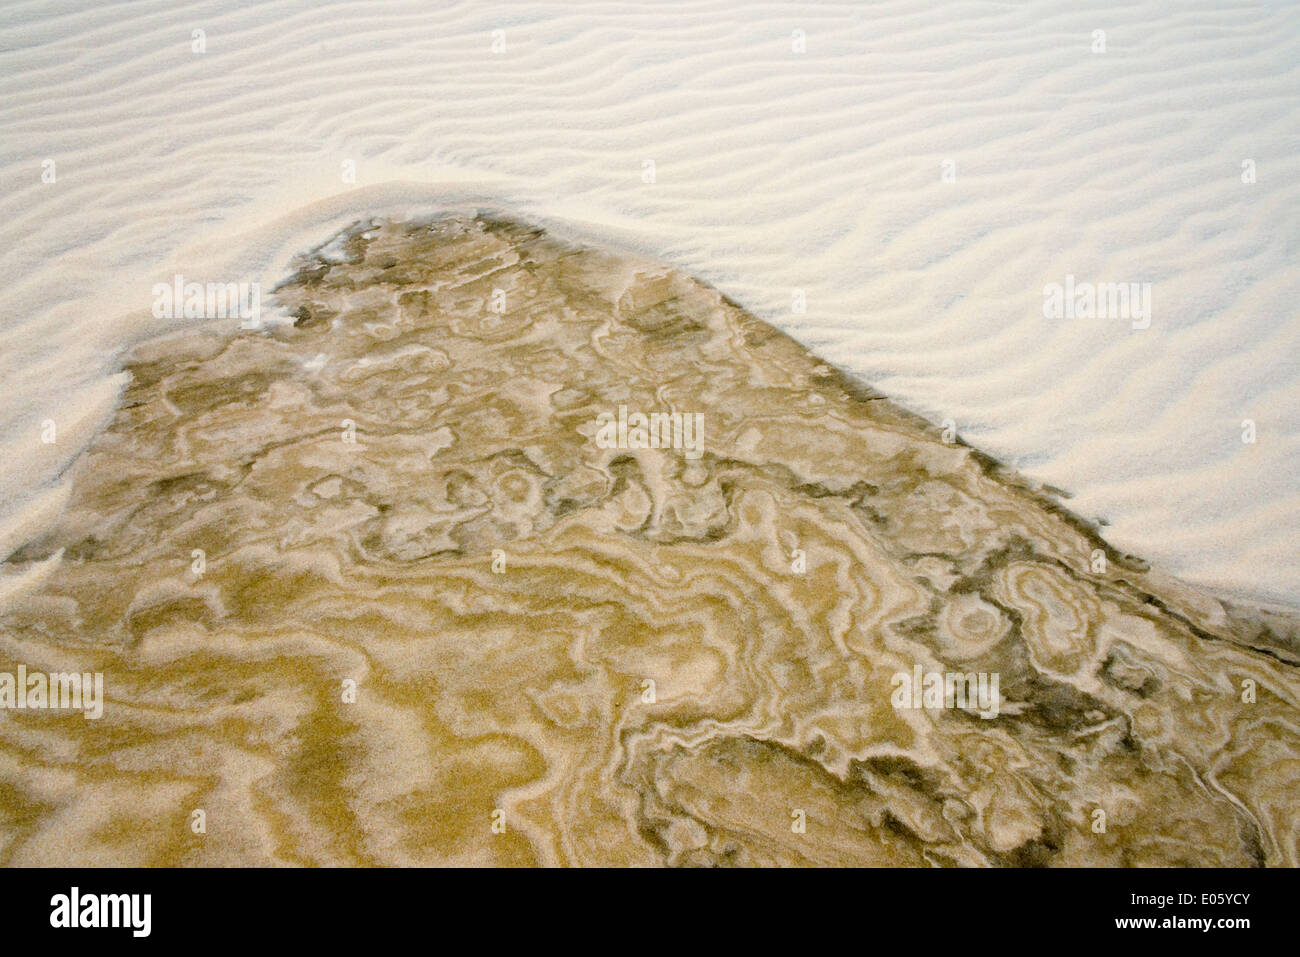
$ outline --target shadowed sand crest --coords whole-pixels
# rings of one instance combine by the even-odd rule
[[[64,522],[13,560],[64,556],[42,585],[4,609],[0,655],[31,668],[105,673],[103,719],[33,711],[0,713],[0,858],[6,863],[995,864],[1296,865],[1300,711],[1295,619],[1231,608],[1111,551],[1089,526],[994,462],[848,379],[708,287],[659,265],[559,243],[539,230],[502,219],[453,217],[424,223],[361,223],[305,259],[277,295],[298,323],[267,332],[189,333],[138,348],[119,415],[79,465]],[[702,415],[702,451],[601,447],[596,422],[620,409]],[[895,707],[894,676],[916,670],[999,676],[998,711]],[[208,832],[189,827],[201,807]]]

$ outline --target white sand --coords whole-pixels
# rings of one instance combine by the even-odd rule
[[[631,246],[700,276],[822,353],[933,420],[953,419],[966,440],[1073,494],[1072,509],[1110,522],[1110,540],[1193,582],[1296,603],[1300,595],[1300,106],[1300,7],[1293,3],[1133,2],[785,4],[683,3],[344,3],[176,4],[149,0],[102,8],[65,2],[8,4],[0,21],[0,358],[0,544],[13,544],[59,501],[47,490],[112,409],[120,348],[174,324],[150,318],[151,286],[176,274],[225,282],[260,278],[268,293],[290,252],[325,239],[335,224],[371,212],[423,211],[469,200],[501,204],[579,237]],[[1082,282],[1151,282],[1152,325],[1135,331],[1127,319],[1044,319],[1042,287],[1070,274]],[[792,289],[806,291],[807,314],[791,314]],[[191,30],[206,30],[207,53],[191,53]],[[42,420],[56,421],[56,445],[41,445]],[[44,160],[57,162],[57,183],[40,182]],[[1241,442],[1245,418],[1257,423],[1257,443]],[[1093,30],[1106,30],[1106,53],[1092,53]],[[1256,162],[1257,183],[1242,183],[1243,160]],[[343,160],[355,162],[356,184],[340,181]],[[795,29],[806,31],[806,53],[791,52]],[[946,159],[956,161],[956,182],[940,180]],[[496,28],[505,29],[505,52],[491,52]],[[642,182],[644,160],[655,161],[656,182]]]

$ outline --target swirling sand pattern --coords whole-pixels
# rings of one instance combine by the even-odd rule
[[[1246,613],[1154,575],[1016,476],[838,372],[705,285],[656,264],[560,243],[538,229],[482,215],[414,223],[362,222],[303,260],[278,295],[297,323],[263,332],[185,334],[139,348],[117,418],[78,467],[63,525],[18,555],[20,563],[62,558],[0,620],[0,654],[34,669],[104,671],[108,698],[103,719],[20,711],[0,718],[0,856],[6,864],[437,864],[1296,865],[1300,758],[1296,622]],[[891,675],[922,668],[1000,674],[1000,713],[894,708]],[[704,414],[704,451],[603,449],[594,436],[597,417],[619,407]],[[207,833],[191,832],[193,809],[206,811]],[[195,548],[207,554],[202,575],[190,568]]]

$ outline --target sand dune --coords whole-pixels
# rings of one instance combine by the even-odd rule
[[[176,274],[278,283],[285,256],[359,212],[396,213],[487,200],[578,238],[627,245],[703,279],[831,361],[1038,480],[1068,490],[1080,515],[1108,521],[1112,541],[1193,582],[1294,603],[1300,599],[1299,322],[1300,165],[1294,124],[1300,102],[1300,12],[1294,4],[1172,0],[1134,2],[739,4],[725,2],[495,5],[394,2],[207,4],[189,7],[148,0],[115,7],[9,3],[0,32],[0,241],[0,371],[7,393],[0,419],[0,491],[6,543],[43,526],[53,486],[114,410],[122,349],[148,335],[177,328],[149,317],[150,287]],[[1147,330],[1117,319],[1045,320],[1041,289],[1070,275],[1091,282],[1151,283],[1153,317]],[[59,425],[54,447],[39,443],[44,421]],[[1241,442],[1245,419],[1257,424],[1258,442]],[[806,297],[806,313],[791,312],[796,289]]]

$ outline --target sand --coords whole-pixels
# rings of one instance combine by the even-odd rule
[[[13,558],[45,579],[12,598],[0,618],[0,656],[36,670],[103,673],[103,718],[36,709],[0,713],[0,864],[1296,865],[1300,633],[1296,618],[1228,605],[1113,548],[1054,496],[820,359],[713,288],[658,263],[561,241],[526,223],[482,216],[357,224],[300,260],[277,295],[294,324],[262,331],[192,331],[139,347],[114,420],[73,469],[64,517]],[[596,439],[602,415],[627,421],[634,412],[701,416],[699,454],[622,429],[612,446]],[[899,697],[899,675],[995,677],[994,704]]]
[[[1300,596],[1300,328],[1300,155],[1295,138],[1300,102],[1300,6],[1276,0],[1035,0],[1031,3],[734,3],[511,4],[289,0],[179,8],[169,0],[139,0],[127,6],[9,3],[0,28],[0,249],[0,546],[16,547],[56,509],[44,497],[115,410],[122,350],[179,324],[150,319],[150,287],[177,274],[226,282],[283,280],[282,261],[362,214],[414,214],[482,202],[601,246],[624,245],[706,281],[821,355],[1036,480],[1067,490],[1079,515],[1107,522],[1111,540],[1191,582],[1297,605]],[[1140,332],[1121,319],[1050,321],[1042,316],[1042,288],[1073,275],[1081,282],[1151,283],[1152,326]],[[58,444],[40,444],[44,420],[58,423]],[[1257,423],[1258,442],[1241,442],[1244,419]],[[193,30],[205,31],[204,53],[193,52]],[[1094,31],[1106,32],[1105,52],[1094,52]]]

